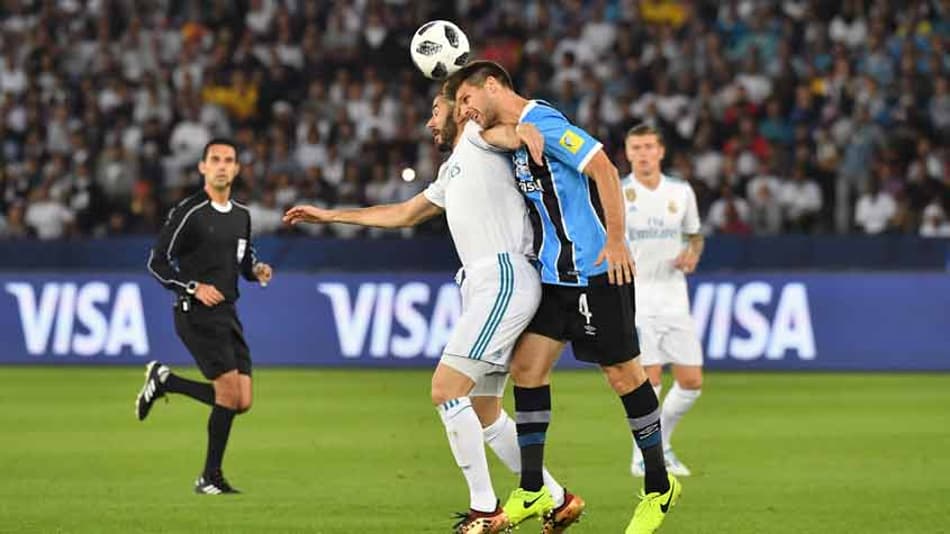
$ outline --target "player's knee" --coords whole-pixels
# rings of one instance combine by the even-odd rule
[[[226,395],[216,394],[215,399],[216,404],[225,408],[236,411],[240,412],[240,398]]]
[[[602,367],[609,385],[616,392],[621,395],[631,392],[644,383],[649,381],[642,367],[631,362],[626,362],[621,364],[604,366]]]
[[[547,383],[547,378],[548,370],[545,368],[528,359],[518,359],[511,363],[509,371],[511,377],[515,384],[524,387],[538,387]]]
[[[700,375],[692,376],[683,378],[677,381],[677,383],[681,389],[688,390],[701,390],[703,383],[703,378],[701,374]]]
[[[441,384],[434,381],[431,387],[431,401],[434,406],[438,406],[457,397],[450,394],[449,390]]]
[[[608,374],[607,379],[610,386],[617,393],[622,395],[630,392],[637,388],[639,384],[630,376],[625,376],[617,374]]]
[[[249,399],[241,399],[238,404],[236,411],[240,414],[244,414],[250,411],[253,402]]]
[[[501,398],[497,397],[481,396],[473,396],[471,399],[472,406],[481,425],[484,429],[496,421],[500,415],[501,411]]]
[[[241,394],[239,384],[237,380],[220,379],[215,381],[214,385],[215,393],[215,402],[219,405],[234,410],[238,410],[241,405]]]

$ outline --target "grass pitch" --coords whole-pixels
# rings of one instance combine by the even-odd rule
[[[132,402],[142,380],[142,368],[0,367],[0,532],[171,532],[450,533],[451,512],[467,508],[467,490],[450,454],[439,419],[428,400],[428,371],[365,371],[258,369],[255,376],[255,407],[236,420],[224,468],[228,477],[245,495],[216,497],[192,495],[192,484],[203,464],[207,408],[177,395],[158,403],[145,423],[135,421]],[[695,472],[684,480],[683,498],[660,531],[665,533],[950,532],[950,375],[784,374],[717,373],[708,375],[704,393],[673,439],[679,455]],[[628,473],[631,440],[620,404],[596,371],[555,373],[553,423],[548,435],[548,465],[558,479],[589,502],[587,516],[571,533],[621,533],[632,513],[638,483]],[[488,451],[497,492],[502,500],[517,481]],[[537,532],[534,525],[525,525],[518,532]]]

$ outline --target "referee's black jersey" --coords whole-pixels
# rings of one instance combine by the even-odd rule
[[[250,214],[246,206],[230,200],[225,207],[213,204],[205,191],[201,191],[183,200],[171,210],[148,259],[148,270],[166,287],[182,295],[190,281],[214,285],[229,302],[235,302],[239,296],[236,278],[240,272],[247,280],[257,281],[252,268],[258,261],[250,240],[251,223]]]

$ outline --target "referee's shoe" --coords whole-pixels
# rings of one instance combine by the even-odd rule
[[[138,420],[142,421],[147,417],[155,401],[160,398],[165,396],[165,388],[162,380],[170,371],[168,367],[157,361],[151,361],[146,365],[145,380],[143,386],[136,398],[135,405],[136,413]]]
[[[203,475],[198,478],[195,485],[195,493],[207,495],[234,494],[242,493],[230,485],[224,477],[221,471],[218,470],[209,475]]]

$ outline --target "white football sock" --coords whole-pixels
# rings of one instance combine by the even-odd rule
[[[496,421],[484,429],[484,440],[492,449],[505,466],[515,474],[520,474],[521,462],[520,450],[517,439],[517,431],[515,423],[503,409]],[[564,489],[544,467],[542,472],[544,484],[549,490],[554,500],[555,507],[562,506],[564,499]]]
[[[633,441],[633,461],[638,462],[642,461],[642,453],[636,443],[635,438]],[[663,387],[661,382],[660,384],[652,386],[657,398],[659,403]]]
[[[661,413],[661,423],[662,439],[664,451],[671,450],[670,440],[674,430],[679,421],[689,410],[701,394],[701,389],[690,390],[681,388],[678,383],[675,383],[663,401]]]
[[[439,405],[437,409],[446,429],[448,439],[454,458],[465,476],[470,492],[470,508],[487,513],[494,511],[497,505],[497,498],[493,489],[483,442],[481,425],[468,397],[460,397]]]

